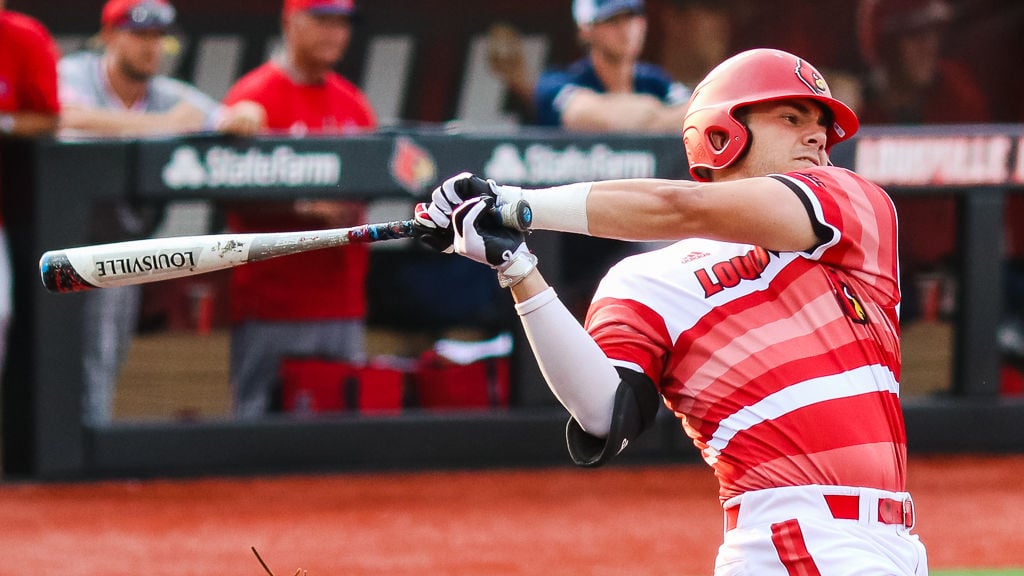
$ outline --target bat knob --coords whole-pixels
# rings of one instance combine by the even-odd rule
[[[513,203],[503,205],[499,207],[499,213],[503,226],[521,231],[525,231],[529,230],[532,223],[532,210],[528,202],[521,199]]]
[[[65,251],[58,250],[44,253],[40,258],[39,267],[42,282],[45,288],[51,292],[58,293],[66,293],[92,289],[96,287],[84,279],[74,268]]]

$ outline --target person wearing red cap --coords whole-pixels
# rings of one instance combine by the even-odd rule
[[[206,132],[253,135],[264,126],[264,112],[258,104],[246,102],[227,107],[188,83],[158,73],[164,53],[164,41],[177,16],[174,7],[164,0],[108,0],[102,9],[100,36],[102,50],[76,53],[61,59],[58,65],[59,91],[62,107],[60,136],[115,137]],[[111,419],[114,384],[136,327],[143,291],[137,286],[97,291],[86,296],[84,359],[84,421],[90,424],[104,424]],[[95,207],[93,218],[92,242],[112,242],[148,237],[159,222],[162,212],[151,206],[136,207],[119,201]]]
[[[226,108],[196,88],[179,80],[158,74],[164,53],[164,41],[177,16],[174,7],[164,0],[108,0],[102,9],[100,39],[103,46],[102,52],[87,51],[65,57],[59,64],[60,96],[62,102],[61,131],[65,136],[74,134],[123,136],[214,131],[237,135],[251,135],[262,129],[264,121],[263,109],[249,102]]]
[[[41,23],[26,15],[5,9],[5,0],[0,0],[0,138],[13,137],[34,137],[53,133],[58,124],[59,102],[57,95],[56,66],[59,51],[49,32]],[[2,372],[6,351],[7,328],[11,317],[12,305],[11,299],[12,279],[6,235],[0,214],[0,372]]]
[[[274,403],[270,393],[277,387],[280,361],[287,356],[314,356],[358,363],[364,359],[366,298],[365,289],[369,252],[365,245],[353,245],[239,267],[231,271],[231,380],[236,418],[253,418],[264,414]],[[347,134],[376,129],[376,116],[361,90],[333,70],[347,50],[357,9],[351,0],[285,0],[282,17],[284,51],[240,79],[229,91],[223,102],[230,104],[248,99],[260,103],[266,111],[268,130],[282,134]],[[305,200],[292,203],[268,202],[235,203],[226,207],[227,227],[239,233],[349,226],[366,221],[363,203],[328,200]]]

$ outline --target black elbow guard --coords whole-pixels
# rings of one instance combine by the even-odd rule
[[[653,425],[661,402],[660,394],[653,382],[646,375],[629,369],[618,367],[617,370],[621,379],[615,395],[611,426],[607,438],[599,438],[588,433],[571,417],[567,423],[566,434],[568,449],[573,462],[579,466],[594,467],[602,465],[618,454],[633,440]]]

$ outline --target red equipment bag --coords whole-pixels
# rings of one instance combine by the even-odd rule
[[[505,356],[484,358],[467,364],[460,364],[449,361],[433,350],[428,350],[420,356],[414,380],[418,403],[422,408],[488,408],[508,406],[510,393],[510,378],[509,359]]]
[[[280,370],[281,388],[281,404],[284,412],[297,413],[325,413],[349,410],[369,413],[390,412],[400,411],[403,405],[408,372],[391,366],[375,364],[361,366],[341,361],[318,358],[293,358],[283,359]]]

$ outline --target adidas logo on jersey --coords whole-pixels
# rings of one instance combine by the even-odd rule
[[[681,259],[681,263],[685,264],[699,259],[710,255],[709,253],[700,251],[692,251],[686,255]]]

